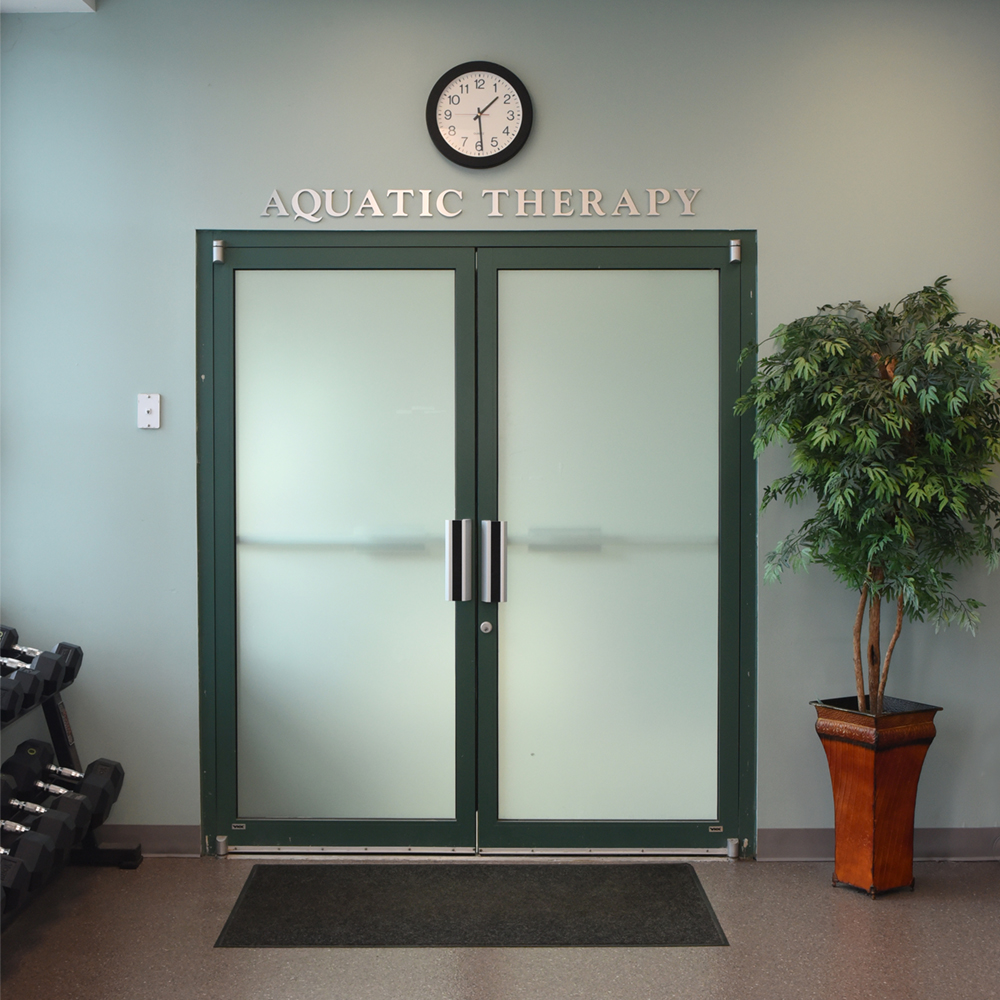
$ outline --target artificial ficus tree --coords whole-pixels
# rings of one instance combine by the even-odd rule
[[[760,359],[748,392],[736,402],[737,414],[756,409],[755,455],[775,440],[790,444],[792,471],[765,488],[761,509],[779,497],[790,505],[812,495],[818,509],[766,557],[765,579],[777,579],[785,568],[800,569],[811,563],[823,564],[860,596],[853,632],[855,676],[859,710],[881,715],[887,675],[904,619],[933,621],[938,626],[956,621],[974,633],[980,602],[955,595],[950,567],[983,556],[992,571],[1000,562],[1000,493],[989,484],[1000,458],[1000,395],[995,364],[1000,356],[1000,327],[975,318],[962,321],[943,277],[889,306],[870,309],[856,301],[821,308],[814,314],[780,326],[772,333],[776,351]],[[894,605],[895,628],[883,656],[881,648],[881,611],[883,599]],[[868,628],[864,653],[861,635],[867,610]],[[741,354],[741,363],[758,349],[754,343]]]

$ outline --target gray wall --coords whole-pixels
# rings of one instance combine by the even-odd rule
[[[129,776],[114,819],[131,825],[198,823],[194,367],[194,235],[196,228],[310,228],[308,221],[259,217],[273,187],[287,199],[297,188],[463,188],[463,214],[454,220],[389,217],[327,220],[316,228],[750,228],[758,230],[760,330],[846,297],[885,303],[947,272],[960,305],[973,315],[1000,320],[995,258],[1000,206],[1000,6],[974,0],[835,2],[789,0],[597,3],[344,0],[102,0],[96,15],[5,15],[2,22],[3,424],[3,617],[30,642],[77,641],[86,649],[85,673],[65,697],[84,759],[105,754],[125,761]],[[850,627],[855,600],[821,570],[760,591],[760,827],[798,829],[833,825],[828,779],[808,700],[851,692]],[[989,603],[979,637],[908,626],[896,652],[890,693],[944,705],[917,803],[919,827],[1000,826],[1000,575],[963,573],[962,588]],[[425,95],[441,71],[470,58],[492,58],[521,74],[536,102],[535,134],[517,159],[486,174],[453,167],[431,147],[422,121]],[[612,204],[626,185],[638,197],[648,187],[700,187],[693,217],[680,218],[677,197],[655,218],[487,219],[482,187],[600,187]],[[155,433],[135,429],[137,392],[163,393],[163,428]],[[783,509],[760,519],[762,553],[795,522]],[[40,724],[31,717],[4,732],[4,752]],[[785,460],[775,451],[761,461],[762,482],[780,474]]]

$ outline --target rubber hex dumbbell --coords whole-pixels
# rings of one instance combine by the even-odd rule
[[[3,845],[4,853],[20,860],[29,871],[29,891],[35,891],[49,878],[56,861],[56,852],[54,843],[49,836],[28,830],[16,836],[9,836],[9,842]]]
[[[0,722],[5,724],[14,720],[22,714],[24,695],[21,683],[14,677],[2,676],[0,680]]]
[[[47,655],[53,658],[42,661],[41,665],[46,672],[44,675],[18,659],[6,657],[0,658],[0,674],[11,683],[16,684],[22,691],[23,697],[20,711],[22,715],[33,708],[45,697],[55,692],[63,668],[53,654]]]
[[[124,780],[124,769],[120,763],[106,758],[100,758],[88,764],[83,778],[77,786],[75,791],[90,798],[93,809],[93,817],[90,828],[94,830],[106,821],[114,804],[117,800]]]
[[[13,775],[23,796],[38,797],[39,793],[59,794],[58,787],[44,780],[54,775],[60,784],[69,783],[75,791],[90,800],[93,815],[90,828],[95,829],[105,822],[120,792],[124,778],[124,769],[120,763],[102,757],[90,763],[83,774],[54,764],[54,751],[50,744],[38,740],[28,740],[21,743],[10,758],[2,764],[3,773]]]
[[[46,785],[38,783],[54,778],[60,781],[80,782],[84,777],[84,773],[55,764],[55,751],[52,745],[40,740],[28,739],[19,744],[14,753],[2,766],[3,773],[12,776],[17,783],[18,790],[24,795],[38,794],[32,789],[39,788],[46,792]]]
[[[93,805],[87,796],[56,785],[38,783],[47,789],[52,795],[43,805],[20,798],[16,781],[11,775],[3,774],[0,778],[0,806],[4,818],[12,819],[18,811],[47,818],[36,828],[41,832],[49,832],[57,842],[57,847],[61,848],[64,844],[46,826],[53,816],[67,815],[72,833],[72,846],[79,844],[92,825]]]
[[[121,789],[124,777],[124,769],[120,763],[103,758],[91,762],[75,787],[75,793],[86,798],[92,810],[92,817],[89,829],[95,830],[106,821]],[[65,794],[66,790],[50,783],[39,781],[34,786],[51,794]],[[59,781],[67,781],[65,777]]]
[[[65,663],[53,652],[41,652],[28,663],[13,657],[0,657],[0,668],[5,673],[30,670],[41,678],[43,685],[42,697],[48,697],[56,693],[65,686],[64,681],[66,670]]]
[[[0,689],[2,693],[2,720],[4,724],[13,720],[36,706],[42,699],[44,686],[41,677],[29,669],[10,669],[0,666]]]
[[[0,826],[9,833],[22,834],[31,831],[49,836],[52,840],[59,859],[65,858],[77,841],[77,833],[70,815],[60,810],[52,809],[36,804],[14,799],[3,802],[3,811],[8,815],[0,821]],[[8,817],[19,816],[18,820]]]
[[[16,628],[0,625],[0,656],[16,658],[29,663],[44,651],[38,649],[19,645],[19,636]],[[66,686],[74,681],[82,665],[83,653],[81,646],[61,641],[51,651],[65,667],[61,686]]]
[[[14,856],[5,848],[0,848],[0,874],[2,874],[2,886],[4,894],[3,903],[3,911],[5,915],[13,912],[20,908],[28,894],[30,881],[30,872],[22,860]]]

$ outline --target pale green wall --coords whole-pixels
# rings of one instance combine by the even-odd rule
[[[456,220],[346,220],[320,224],[366,228],[639,228],[648,226],[758,229],[761,333],[824,302],[852,297],[883,303],[948,272],[960,304],[972,314],[1000,320],[995,238],[1000,216],[1000,6],[991,2],[807,2],[792,0],[620,3],[294,0],[102,0],[97,15],[5,15],[2,22],[3,398],[3,616],[30,641],[75,640],[86,648],[85,673],[65,696],[84,758],[107,754],[125,761],[129,776],[114,819],[126,823],[198,822],[194,394],[194,233],[197,228],[307,227],[309,223],[259,218],[270,189],[400,187],[466,190],[465,212]],[[849,627],[854,600],[819,571],[760,593],[760,826],[819,827],[833,824],[825,764],[813,730],[808,699],[850,692]],[[1000,825],[1000,578],[973,572],[962,581],[990,606],[979,638],[909,628],[896,653],[892,693],[945,705],[918,802],[918,826]],[[441,71],[469,58],[491,58],[520,73],[537,103],[535,132],[521,156],[487,174],[454,167],[433,150],[422,123],[425,95]],[[694,218],[679,219],[676,196],[660,219],[488,219],[479,191],[484,187],[602,187],[607,198],[652,187],[701,187]],[[163,429],[135,430],[135,394],[163,393]],[[761,519],[761,548],[771,545],[792,522],[781,511]],[[5,749],[37,723],[27,719],[4,734]],[[783,462],[777,453],[762,461],[762,480],[778,474]]]

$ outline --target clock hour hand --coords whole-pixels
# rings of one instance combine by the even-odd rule
[[[499,95],[498,95],[482,109],[477,109],[477,113],[474,117],[474,119],[480,119],[481,123],[481,117],[489,107],[498,100]]]

